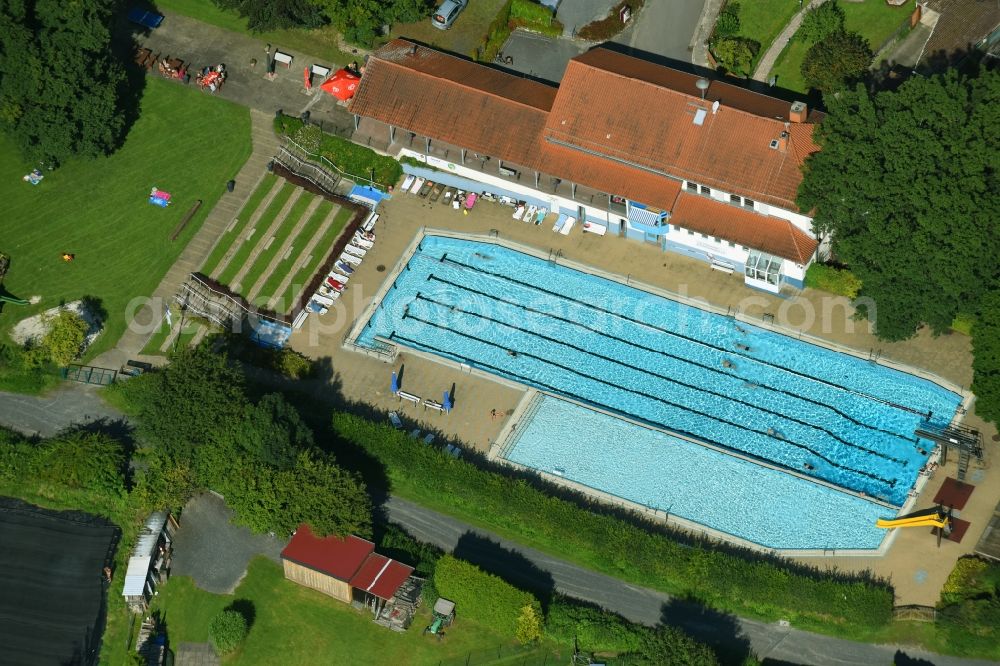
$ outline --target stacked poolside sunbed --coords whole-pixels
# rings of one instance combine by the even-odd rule
[[[369,250],[373,248],[375,240],[373,230],[379,215],[373,212],[350,240],[339,257],[334,261],[334,265],[308,303],[306,307],[307,311],[324,315],[346,289],[353,274]]]

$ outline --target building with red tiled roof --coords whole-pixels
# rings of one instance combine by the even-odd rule
[[[358,601],[374,608],[377,614],[386,601],[390,601],[413,572],[413,568],[399,562],[375,553],[373,542],[351,535],[342,538],[337,536],[320,537],[314,534],[308,525],[301,525],[281,554],[285,577],[298,583],[317,590],[347,603]]]
[[[348,108],[355,115],[355,141],[397,157],[413,157],[434,169],[405,164],[406,172],[469,191],[489,192],[589,223],[580,229],[646,242],[709,262],[716,269],[743,272],[749,285],[776,292],[784,285],[801,288],[806,266],[818,255],[819,243],[811,231],[811,219],[797,210],[795,200],[805,158],[817,149],[812,132],[823,116],[800,102],[789,103],[718,80],[712,81],[600,47],[572,59],[558,87],[530,80],[397,38],[374,52],[367,62],[361,83]]]

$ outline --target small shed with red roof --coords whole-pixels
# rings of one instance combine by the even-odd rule
[[[399,562],[375,553],[373,543],[353,535],[345,537],[320,537],[314,534],[307,525],[301,525],[281,554],[285,578],[319,591],[347,603],[357,601],[371,608],[377,615],[382,606],[394,597],[397,591],[413,572],[413,568]]]

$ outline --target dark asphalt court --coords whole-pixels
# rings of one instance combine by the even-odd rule
[[[56,513],[0,497],[0,664],[10,666],[50,664],[67,665],[88,664],[95,661],[104,625],[105,589],[101,574],[112,545],[117,542],[118,530],[101,519],[76,512]]]
[[[226,505],[222,498],[212,493],[204,493],[191,499],[182,511],[179,522],[180,526],[175,536],[173,546],[174,554],[171,569],[171,576],[191,576],[199,588],[217,594],[231,594],[245,575],[248,563],[253,557],[262,554],[280,563],[280,553],[287,541],[264,535],[253,534],[249,529],[232,523],[233,513]]]

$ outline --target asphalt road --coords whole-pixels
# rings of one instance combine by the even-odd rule
[[[691,61],[690,43],[700,20],[705,0],[646,0],[645,5],[632,25],[611,41],[639,51],[669,58],[687,63]]]
[[[968,666],[993,662],[946,657],[910,648],[866,644],[823,636],[791,628],[709,612],[695,606],[678,602],[667,595],[579,567],[541,552],[498,537],[457,520],[393,496],[385,506],[390,519],[406,528],[415,537],[457,554],[487,570],[503,577],[516,585],[532,588],[543,596],[548,589],[591,602],[616,612],[633,621],[651,625],[664,621],[681,626],[691,634],[714,645],[736,650],[748,642],[760,659],[780,663],[826,666],[872,666],[909,663],[942,666]]]
[[[80,384],[67,383],[51,393],[40,397],[0,392],[0,424],[29,435],[48,437],[74,423],[85,423],[102,420],[116,421],[122,418],[121,414],[107,405],[96,392],[99,387]]]
[[[872,645],[832,638],[774,624],[769,624],[718,613],[678,601],[664,594],[585,569],[471,526],[460,521],[396,497],[391,497],[385,506],[389,518],[407,529],[414,536],[458,555],[518,585],[535,591],[542,597],[552,590],[600,605],[634,621],[652,625],[663,621],[681,626],[697,637],[716,646],[735,651],[749,643],[756,655],[773,663],[802,664],[821,666],[887,666],[894,663],[945,666],[970,666],[995,662],[947,657],[908,648]],[[30,433],[51,434],[73,423],[104,418],[114,421],[122,416],[101,402],[92,387],[68,384],[48,396],[36,397],[0,393],[0,423]]]

